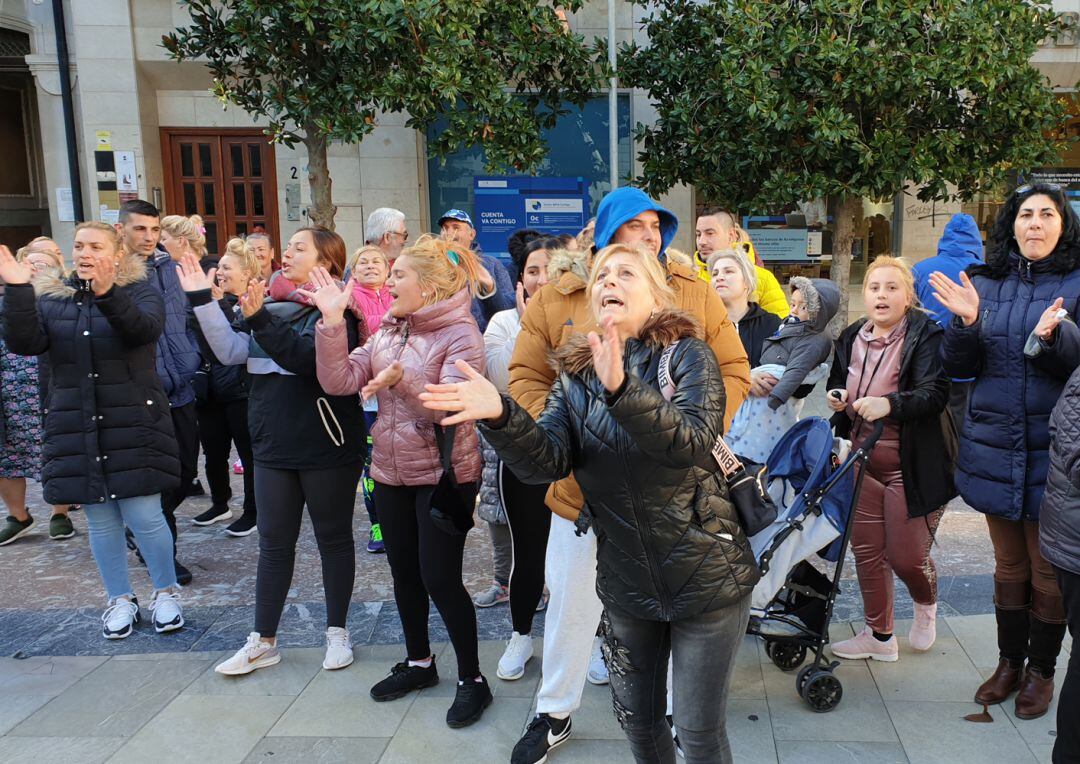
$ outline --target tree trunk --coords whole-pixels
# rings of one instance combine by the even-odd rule
[[[832,207],[836,210],[830,278],[839,287],[841,296],[840,307],[836,315],[830,323],[828,329],[833,338],[838,337],[840,332],[848,325],[849,287],[852,252],[856,216],[861,215],[861,198],[852,196],[839,198]]]
[[[312,124],[306,126],[304,141],[308,156],[308,179],[311,196],[311,203],[308,209],[309,223],[322,226],[332,231],[335,230],[334,218],[337,210],[332,201],[332,181],[328,170],[327,149],[328,138]]]

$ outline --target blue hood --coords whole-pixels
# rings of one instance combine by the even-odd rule
[[[660,253],[662,256],[676,234],[678,223],[675,216],[657,203],[641,190],[630,187],[622,187],[614,190],[603,198],[598,208],[594,238],[595,245],[598,250],[608,245],[618,228],[623,224],[645,211],[655,211],[659,217],[662,241]]]
[[[942,236],[938,244],[937,254],[941,256],[961,258],[967,260],[973,258],[983,261],[983,242],[975,219],[970,215],[962,213],[953,215],[946,225]]]

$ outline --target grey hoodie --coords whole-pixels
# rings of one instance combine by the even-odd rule
[[[786,367],[780,380],[769,395],[769,407],[774,410],[783,405],[798,388],[809,373],[819,365],[829,359],[834,344],[824,332],[829,322],[838,311],[840,300],[840,291],[834,283],[826,279],[810,279],[803,277],[795,277],[790,280],[791,291],[801,291],[807,304],[810,319],[805,323],[791,317],[784,320],[775,334],[764,341],[759,364],[780,364]]]

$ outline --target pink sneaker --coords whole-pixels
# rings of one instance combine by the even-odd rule
[[[832,644],[832,653],[837,657],[845,659],[870,659],[887,662],[894,662],[898,660],[898,644],[894,634],[887,642],[881,642],[874,637],[871,629],[867,627],[862,632],[850,639]]]
[[[936,638],[936,620],[937,602],[926,606],[914,602],[914,618],[909,635],[909,641],[912,649],[918,652],[926,652],[932,647]]]
[[[238,459],[233,466],[233,473],[239,475],[244,474],[244,468],[242,462]]]

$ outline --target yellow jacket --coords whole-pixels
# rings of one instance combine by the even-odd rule
[[[557,281],[548,283],[528,302],[509,367],[509,388],[511,397],[535,418],[543,410],[548,394],[556,379],[556,373],[549,360],[550,353],[564,343],[570,336],[597,329],[588,305],[585,282],[577,272],[567,270]],[[725,382],[726,398],[725,429],[729,426],[736,410],[746,398],[749,388],[749,362],[734,324],[728,319],[725,307],[714,290],[697,279],[693,269],[667,258],[666,262],[670,283],[676,294],[676,306],[701,320],[705,330],[705,340],[714,351]],[[550,509],[566,519],[575,520],[584,502],[580,489],[571,477],[553,484],[548,493],[546,502]]]
[[[790,314],[790,308],[783,290],[775,276],[768,269],[755,265],[755,258],[752,244],[744,241],[740,246],[744,247],[747,258],[756,270],[758,289],[751,301],[756,303],[765,311],[785,319]],[[694,258],[697,266],[699,278],[711,284],[711,278],[706,264],[696,251]]]

